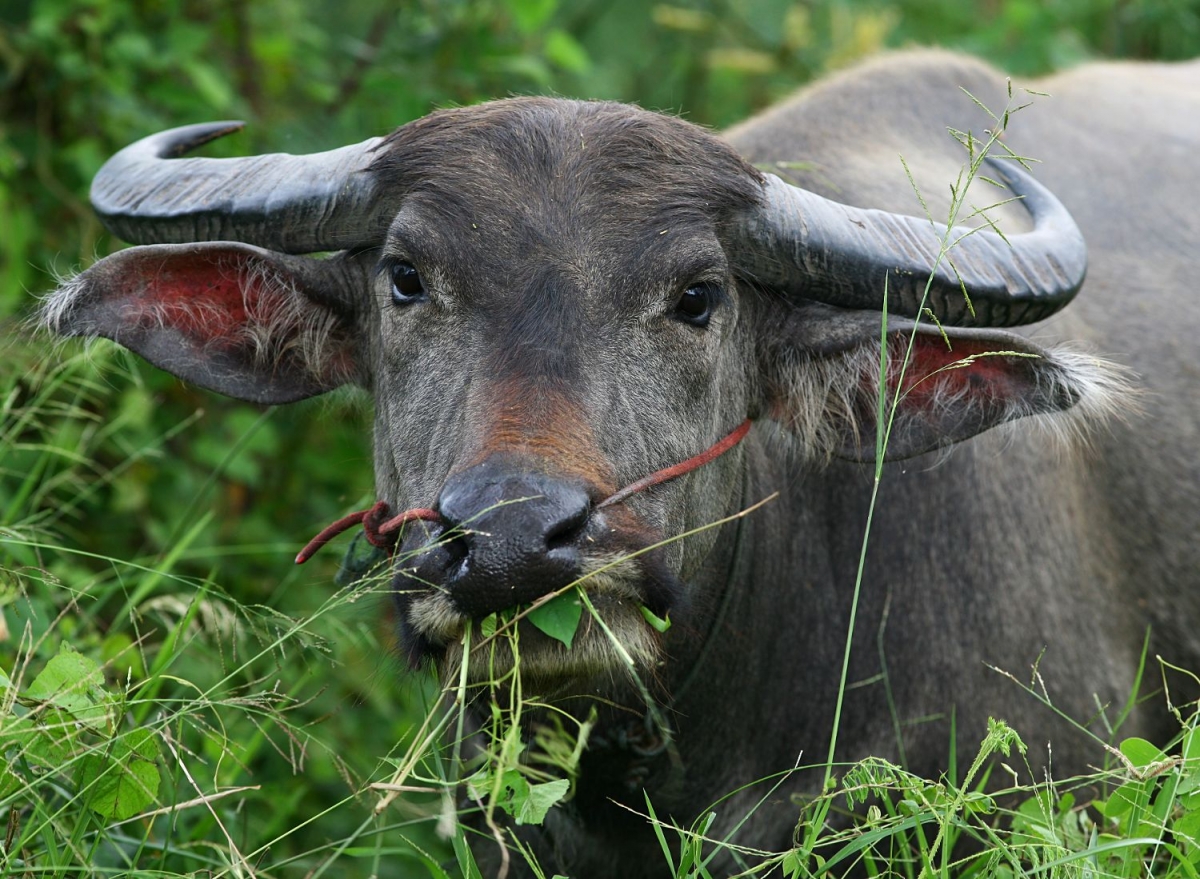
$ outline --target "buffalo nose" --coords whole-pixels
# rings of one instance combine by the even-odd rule
[[[446,526],[444,552],[436,555],[443,570],[423,572],[444,589],[461,612],[476,618],[534,600],[577,579],[581,573],[581,555],[578,543],[590,513],[590,499],[582,484],[518,469],[491,460],[455,475],[444,486],[437,504]]]

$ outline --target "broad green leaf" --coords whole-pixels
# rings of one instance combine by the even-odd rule
[[[529,612],[528,619],[533,625],[547,635],[561,642],[570,650],[582,615],[582,603],[574,587]]]
[[[505,770],[501,775],[499,787],[496,791],[496,799],[494,804],[513,816],[513,801],[527,795],[529,784],[516,768]],[[491,796],[496,785],[496,775],[485,766],[467,779],[468,790],[473,799],[483,799]]]
[[[1193,763],[1189,769],[1185,770],[1181,778],[1176,792],[1181,795],[1188,794],[1195,794],[1200,787],[1200,766]]]
[[[1181,807],[1186,811],[1195,811],[1200,812],[1200,791],[1193,791],[1180,794],[1179,799]]]
[[[26,757],[29,761],[45,768],[57,770],[66,765],[79,749],[79,728],[71,716],[65,712],[54,709],[49,709],[41,713],[38,722],[29,724],[30,730],[20,741]]]
[[[56,770],[68,763],[76,750],[79,727],[69,714],[53,709],[48,709],[40,714],[36,722],[28,717],[8,717],[0,730],[0,751],[11,758],[22,757],[30,764],[50,770]]]
[[[1113,818],[1126,814],[1135,807],[1142,808],[1148,806],[1150,781],[1131,781],[1125,783],[1115,791],[1104,804],[1102,812],[1106,817]]]
[[[481,633],[484,638],[492,637],[495,633],[497,628],[497,613],[492,613],[485,617],[480,622],[480,627]]]
[[[78,789],[90,807],[105,818],[121,820],[134,816],[155,802],[160,782],[160,775],[155,763],[159,753],[153,733],[146,729],[135,729],[111,742],[111,752],[97,751],[82,757],[77,777]]]
[[[965,797],[963,801],[963,808],[970,812],[985,814],[991,814],[996,808],[994,799],[990,796],[981,792],[969,792]]]
[[[1121,742],[1119,748],[1122,754],[1126,756],[1135,767],[1143,768],[1155,762],[1162,760],[1166,757],[1161,750],[1147,740],[1135,737],[1130,737]]]
[[[1161,833],[1179,798],[1178,793],[1180,774],[1177,769],[1173,769],[1160,776],[1162,780],[1162,785],[1154,799],[1151,810],[1159,835]]]
[[[22,695],[28,699],[52,704],[70,713],[75,720],[101,732],[110,729],[113,711],[112,698],[103,688],[103,675],[100,665],[93,660],[75,651],[64,643],[59,653],[51,659]]]
[[[1189,837],[1193,840],[1200,840],[1200,811],[1187,811],[1172,822],[1172,826],[1175,833],[1184,836]]]
[[[1200,725],[1193,723],[1187,730],[1183,740],[1182,751],[1182,756],[1185,761],[1200,758]]]
[[[1193,718],[1186,732],[1182,743],[1181,754],[1183,761],[1183,775],[1179,783],[1177,790],[1179,794],[1190,793],[1200,788],[1200,729],[1197,724],[1197,719]]]
[[[520,802],[514,802],[516,810],[513,816],[517,825],[534,824],[541,824],[550,808],[562,800],[567,794],[570,785],[568,780],[558,780],[551,782],[528,784],[527,791]]]
[[[6,749],[14,745],[24,747],[31,738],[39,734],[38,726],[27,717],[10,716],[4,718],[0,726],[0,749]]]
[[[11,763],[0,759],[0,797],[7,797],[15,793],[23,787],[25,783],[23,779],[18,775],[14,771]]]

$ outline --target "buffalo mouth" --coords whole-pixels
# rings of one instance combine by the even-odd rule
[[[662,658],[662,635],[647,622],[646,610],[664,619],[678,603],[681,588],[656,549],[587,549],[556,546],[553,564],[541,569],[539,581],[497,585],[493,611],[471,593],[463,600],[454,577],[445,575],[460,563],[453,530],[435,526],[414,529],[424,533],[404,541],[396,560],[391,590],[398,608],[402,645],[412,665],[434,664],[444,680],[458,679],[466,659],[465,679],[471,686],[497,680],[516,669],[525,685],[544,697],[567,695],[581,688],[608,690],[633,676],[651,674]],[[587,595],[570,646],[538,629],[528,618],[531,608],[550,600],[581,601],[574,588]],[[597,542],[590,534],[576,543]],[[524,598],[508,602],[505,597],[516,594]],[[609,530],[600,516],[600,530]],[[471,645],[464,658],[464,644]]]

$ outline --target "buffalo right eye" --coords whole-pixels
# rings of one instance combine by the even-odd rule
[[[685,289],[676,304],[674,313],[676,317],[684,322],[702,329],[708,325],[713,310],[721,295],[720,289],[717,285],[705,282],[692,285]]]
[[[424,283],[418,271],[411,263],[403,262],[397,262],[391,267],[392,291],[393,303],[397,305],[407,305],[425,299],[427,292]]]

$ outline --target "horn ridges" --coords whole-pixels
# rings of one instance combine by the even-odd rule
[[[928,281],[930,290],[924,302],[943,323],[960,326],[1010,326],[1042,320],[1066,305],[1080,288],[1086,275],[1087,253],[1082,234],[1062,203],[1017,164],[988,159],[989,166],[1023,202],[1033,220],[1032,231],[1002,237],[989,228],[948,227],[922,218],[843,205],[767,175],[765,207],[747,216],[741,228],[746,243],[737,270],[750,281],[796,296],[847,308],[882,309],[886,284],[889,311],[915,318],[920,311]],[[973,315],[961,290],[964,286],[972,301]],[[953,245],[939,260],[945,241]]]
[[[119,238],[136,244],[179,243],[223,240],[238,241],[281,252],[298,253],[343,249],[379,243],[390,217],[378,197],[372,177],[366,173],[379,138],[343,148],[307,155],[269,154],[240,158],[178,158],[199,146],[243,128],[242,121],[224,121],[180,127],[149,136],[119,151],[100,170],[92,183],[90,199],[106,228]]]

